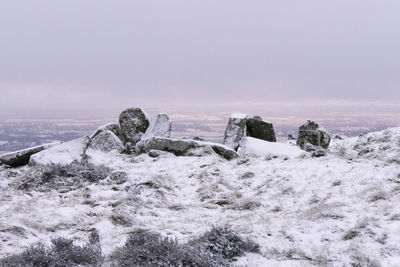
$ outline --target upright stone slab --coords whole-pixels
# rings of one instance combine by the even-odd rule
[[[227,125],[224,136],[223,144],[224,144],[230,147],[236,151],[238,148],[245,134],[246,124],[247,115],[245,114],[237,113],[239,114],[232,114]]]
[[[148,128],[150,124],[150,119],[142,109],[138,108],[129,108],[124,111],[120,114],[119,121],[120,126],[121,130],[121,135],[125,144],[129,148],[133,148],[141,139],[144,134]]]
[[[271,123],[264,122],[259,116],[254,116],[253,118],[247,119],[246,124],[246,132],[247,136],[256,138],[271,142],[276,142],[276,138],[273,126]]]
[[[158,137],[169,138],[171,134],[172,125],[172,121],[166,113],[161,113],[156,115],[156,117],[153,124],[151,126],[149,137]]]
[[[329,148],[330,141],[331,139],[328,133],[324,130],[315,122],[308,120],[304,125],[300,126],[297,141],[297,145],[304,149],[306,148],[306,144],[310,144],[317,147],[321,147],[325,149]]]

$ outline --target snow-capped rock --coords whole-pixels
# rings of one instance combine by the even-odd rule
[[[247,114],[238,113],[236,114],[232,114],[228,122],[225,132],[223,142],[223,144],[228,146],[235,150],[237,150],[240,144],[240,143],[245,135]]]
[[[329,134],[316,123],[312,121],[308,120],[306,123],[301,126],[300,126],[297,139],[297,145],[304,149],[304,146],[308,143],[312,144],[314,146],[318,146],[327,149],[329,146],[331,138],[330,138]]]
[[[120,114],[119,118],[119,122],[123,139],[128,148],[133,148],[141,139],[143,135],[144,135],[150,124],[150,120],[148,116],[142,109],[138,108],[130,108],[125,110]]]
[[[172,125],[172,121],[166,113],[160,113],[158,114],[157,114],[155,119],[151,122],[150,126],[143,137],[144,138],[156,137],[169,138],[171,134]]]
[[[109,130],[110,131],[116,136],[121,139],[122,139],[121,131],[120,126],[116,123],[110,123],[105,125],[104,125],[98,128],[90,137],[92,139],[96,136],[102,132]]]
[[[125,148],[123,143],[122,142],[112,131],[108,130],[103,130],[100,132],[92,138],[90,139],[90,143],[88,147],[88,148],[92,149],[96,149],[100,150],[104,152],[109,152],[114,150],[119,152],[123,152]]]
[[[56,145],[60,144],[59,142],[55,142],[55,143],[46,144],[25,149],[5,154],[1,155],[0,156],[0,163],[5,164],[9,166],[14,167],[22,166],[28,164],[31,156],[39,152]]]
[[[255,116],[252,118],[248,118],[246,121],[246,134],[247,136],[256,138],[271,142],[276,142],[276,138],[273,126],[271,123],[264,122],[259,116]]]
[[[44,165],[49,164],[55,164],[66,165],[71,163],[75,161],[81,162],[84,156],[86,150],[90,142],[90,138],[87,136],[67,142],[57,145],[45,150],[31,156],[29,163],[32,164],[40,164]]]

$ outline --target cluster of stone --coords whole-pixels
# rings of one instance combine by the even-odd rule
[[[174,153],[176,155],[186,155],[199,156],[212,153],[217,154],[226,159],[231,159],[238,156],[237,152],[244,142],[246,137],[250,137],[259,139],[270,142],[276,142],[275,132],[272,124],[264,121],[258,115],[250,118],[245,114],[234,114],[230,117],[224,134],[223,145],[204,141],[199,136],[192,139],[171,139],[172,121],[166,113],[157,114],[154,120],[151,120],[144,110],[140,108],[128,108],[121,113],[119,117],[119,123],[113,123],[105,125],[99,128],[89,137],[85,137],[87,141],[83,142],[81,147],[82,153],[78,153],[84,156],[87,149],[99,150],[105,152],[116,151],[120,153],[136,154],[143,153],[148,153],[152,156],[160,155],[166,152]],[[316,123],[312,121],[308,121],[299,128],[297,139],[297,145],[304,150],[312,152],[312,156],[318,157],[325,156],[331,139],[328,133],[324,130]],[[44,150],[56,145],[57,144],[48,144],[14,152],[0,156],[0,163],[15,167],[27,164],[30,160],[31,156]],[[53,151],[70,151],[69,143],[55,147]]]
[[[257,116],[250,118],[245,114],[238,113],[240,114],[232,114],[229,120],[225,131],[223,143],[228,146],[237,151],[246,136],[255,138],[263,140],[270,142],[276,142],[276,138],[274,129],[272,123],[264,122],[261,117]]]
[[[276,142],[276,136],[272,123],[264,122],[261,117],[257,116],[250,118],[245,114],[232,114],[227,124],[224,136],[223,143],[236,151],[239,149],[244,142],[246,136],[255,138],[270,142]],[[328,133],[316,123],[312,121],[307,121],[304,125],[300,126],[297,138],[297,145],[305,151],[312,152],[312,156],[317,157],[325,156],[331,139]],[[289,140],[296,140],[291,133],[288,137]]]

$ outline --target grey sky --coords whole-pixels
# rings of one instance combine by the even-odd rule
[[[216,0],[145,0],[141,1],[99,0],[1,0],[0,8],[0,110],[13,108],[36,109],[123,107],[129,105],[160,106],[183,102],[189,105],[217,104],[247,102],[267,103],[273,101],[295,101],[299,99],[331,99],[347,101],[399,101],[400,93],[400,1],[356,0],[294,0],[258,1]]]

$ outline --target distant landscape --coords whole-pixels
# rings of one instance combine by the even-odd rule
[[[13,118],[8,118],[0,117],[0,154],[55,141],[69,141],[85,135],[89,135],[100,126],[109,123],[118,121],[118,116],[93,116],[81,117],[73,115],[69,118],[58,116],[45,115],[38,117],[31,117],[26,115]],[[334,114],[330,115],[325,113],[321,117],[313,115],[302,115],[298,117],[292,116],[267,116],[261,113],[254,114],[260,114],[265,120],[273,123],[278,139],[285,140],[289,134],[297,134],[298,127],[311,117],[317,121],[322,125],[333,135],[357,136],[362,133],[377,131],[400,125],[400,118],[394,112],[393,114],[383,112],[372,115],[370,114],[352,114],[342,115]],[[173,113],[169,115],[173,118],[172,137],[179,138],[190,138],[198,135],[208,141],[221,142],[230,113],[228,112],[202,113],[192,113],[187,114]]]

